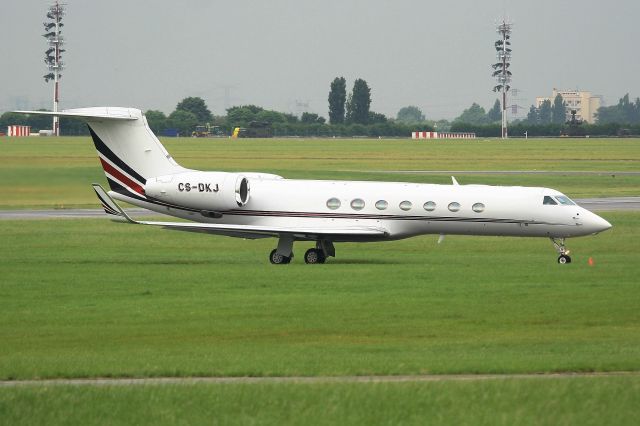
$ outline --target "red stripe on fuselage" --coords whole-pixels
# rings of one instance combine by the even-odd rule
[[[145,195],[144,193],[144,189],[130,178],[115,168],[107,162],[101,158],[100,159],[104,170],[119,180],[141,195]]]

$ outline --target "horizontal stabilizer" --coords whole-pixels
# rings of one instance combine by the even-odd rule
[[[22,114],[37,115],[80,118],[88,120],[135,120],[139,119],[141,115],[139,110],[131,108],[111,107],[96,107],[92,108],[84,108],[64,110],[59,112],[41,111],[13,111]]]

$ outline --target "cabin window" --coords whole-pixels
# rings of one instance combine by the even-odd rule
[[[406,211],[410,210],[412,207],[412,203],[409,201],[402,201],[399,205],[400,209]]]
[[[565,205],[575,205],[575,203],[567,197],[565,196],[556,196],[555,198],[560,204]]]
[[[427,211],[434,211],[436,207],[436,203],[432,201],[427,201],[429,202],[424,203],[423,208]]]
[[[543,203],[543,205],[557,205],[557,202],[550,196],[544,196]]]
[[[352,209],[357,210],[362,210],[365,206],[365,202],[361,199],[353,199],[350,204]]]
[[[386,210],[388,207],[388,202],[384,200],[380,200],[375,203],[375,207],[379,210]]]
[[[459,211],[461,206],[460,205],[458,202],[452,202],[448,205],[448,209],[453,212],[455,212]]]
[[[472,209],[474,212],[479,213],[483,212],[485,209],[485,205],[482,203],[475,203],[474,205],[473,203]]]
[[[326,204],[329,209],[334,210],[338,209],[341,205],[341,203],[339,199],[335,198],[330,198],[327,202]]]

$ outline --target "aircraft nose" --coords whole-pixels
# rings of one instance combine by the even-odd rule
[[[611,228],[612,226],[608,221],[601,217],[593,213],[590,213],[588,223],[589,228],[592,233],[597,233],[605,231]]]

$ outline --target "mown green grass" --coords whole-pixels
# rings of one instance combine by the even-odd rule
[[[637,425],[640,421],[640,380],[636,377],[515,379],[472,382],[321,384],[215,384],[150,386],[68,387],[64,386],[0,389],[0,423],[9,425],[58,424],[106,425],[121,424],[154,425],[196,424],[263,424],[267,425],[298,424],[331,425],[339,424],[360,425],[399,424],[415,425],[434,424],[473,425]]]
[[[640,294],[637,259],[640,217],[637,213],[605,213],[615,228],[598,236],[569,240],[575,263],[562,266],[555,264],[555,253],[546,239],[449,237],[439,246],[436,235],[379,244],[338,244],[337,257],[325,265],[305,265],[300,256],[309,244],[297,243],[294,264],[275,267],[266,259],[276,240],[248,241],[119,224],[99,219],[0,222],[3,243],[0,249],[0,301],[0,378],[88,377],[105,376],[229,376],[335,375],[639,370],[640,364]],[[588,266],[589,256],[596,264]]]
[[[311,139],[232,140],[218,139],[169,138],[162,141],[177,161],[187,167],[204,170],[257,171],[276,173],[288,178],[386,180],[432,183],[450,183],[450,177],[439,174],[389,174],[385,171],[448,170],[596,171],[604,174],[592,176],[520,174],[516,175],[466,175],[462,172],[456,176],[461,183],[478,183],[553,187],[574,197],[639,195],[640,176],[613,176],[607,172],[640,171],[640,139],[558,139],[446,141]],[[94,196],[88,184],[95,181],[105,182],[93,145],[88,138],[0,138],[0,208],[95,206]]]
[[[449,237],[439,246],[435,236],[378,244],[339,244],[337,258],[324,265],[303,265],[301,255],[309,244],[297,243],[294,263],[281,268],[268,264],[267,256],[275,240],[250,241],[165,231],[95,220],[0,221],[0,379],[79,377],[346,375],[640,370],[640,293],[637,262],[640,214],[604,213],[615,228],[601,235],[569,241],[575,263],[558,266],[550,243],[543,239]],[[520,424],[638,424],[638,379],[634,377],[430,383],[203,385],[86,388],[50,387],[0,388],[0,424],[149,424],[238,423],[381,424],[385,423]],[[335,140],[167,140],[163,141],[175,158],[185,166],[200,169],[266,171],[292,178],[395,180],[449,183],[448,175],[386,174],[393,170],[536,170],[639,171],[640,140],[417,141]],[[89,138],[0,140],[0,208],[97,206],[88,183],[105,181]],[[639,176],[589,176],[525,175],[455,175],[461,182],[554,187],[574,197],[639,195]]]

